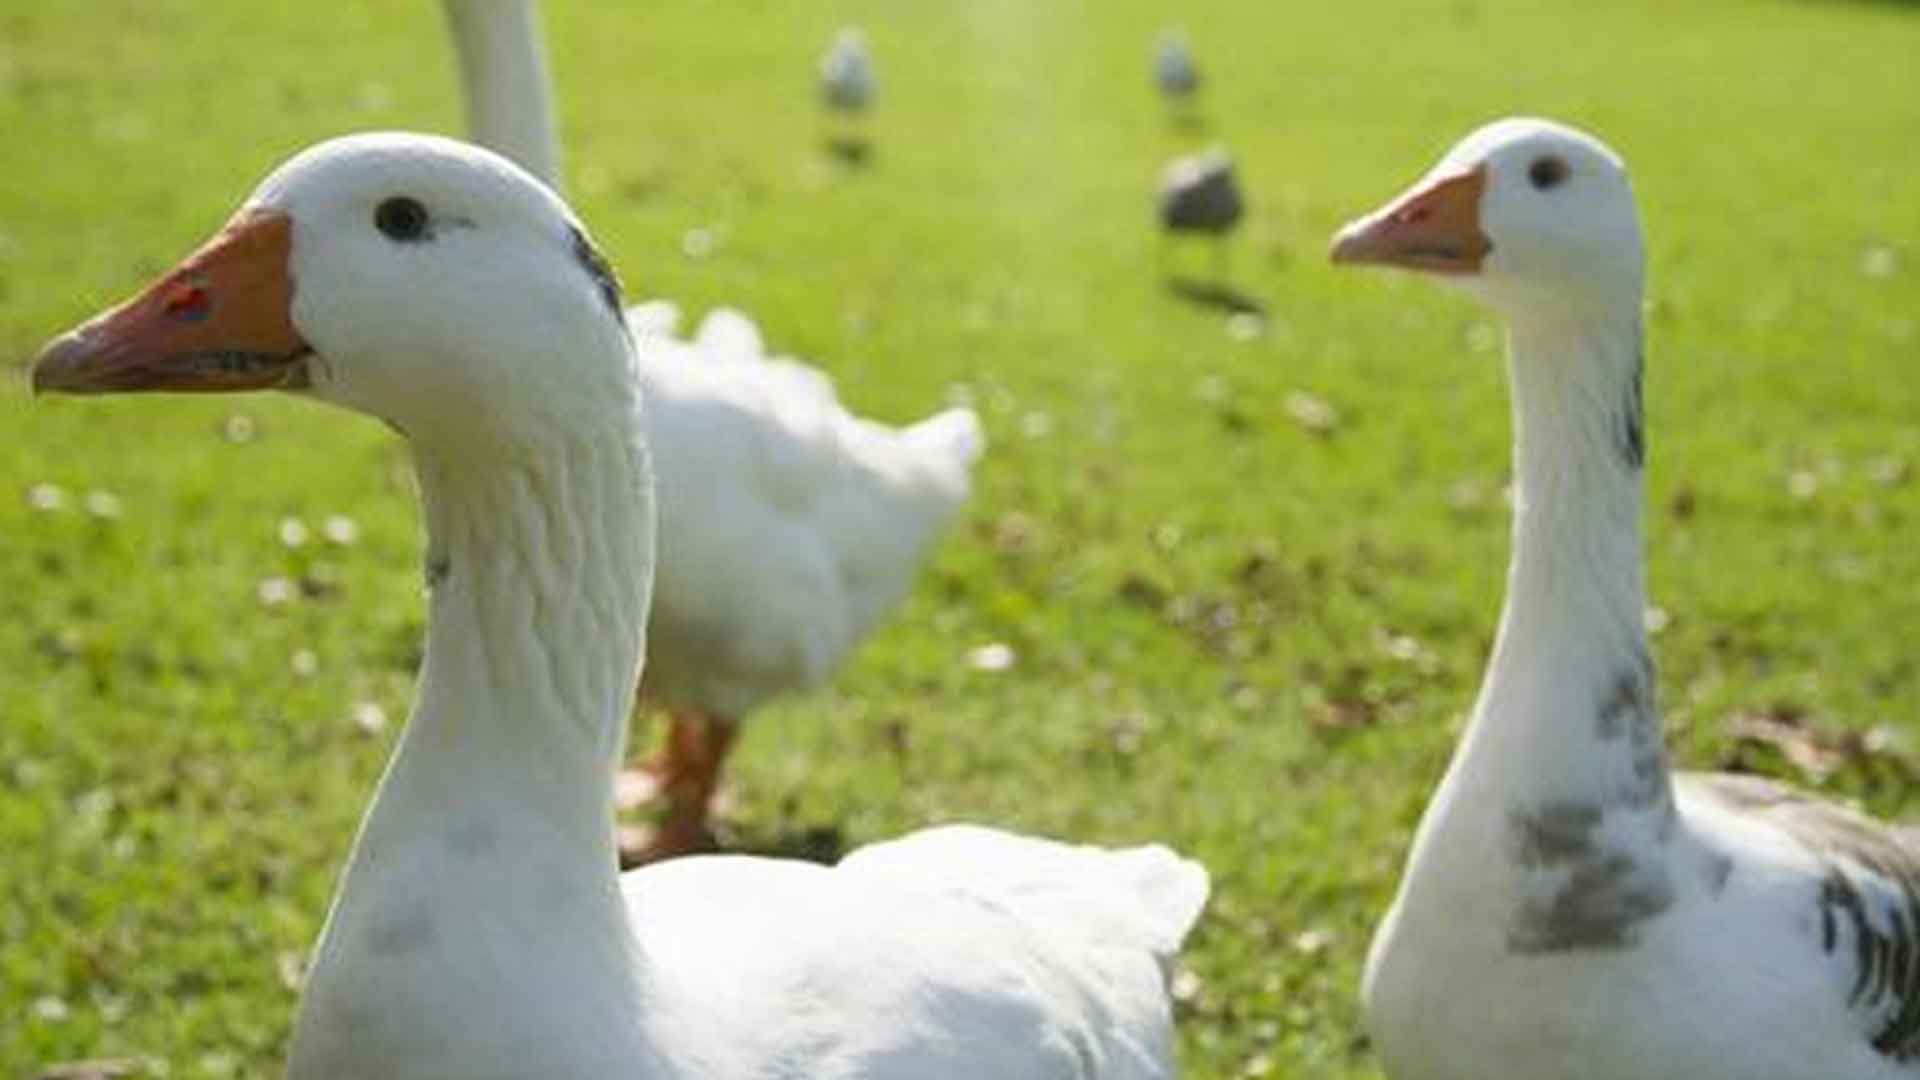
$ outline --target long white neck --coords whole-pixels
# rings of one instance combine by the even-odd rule
[[[550,91],[534,0],[443,0],[461,72],[469,130],[474,141],[507,156],[559,191],[560,187],[560,154],[553,124]]]
[[[630,430],[579,432],[499,461],[419,450],[418,467],[429,534],[430,616],[420,698],[358,839],[317,951],[298,1022],[290,1073],[295,1078],[388,1075],[583,1075],[579,1047],[637,1053],[641,965],[617,886],[610,789],[644,644],[654,533],[652,489],[644,445]]]
[[[1494,650],[1472,721],[1445,782],[1454,800],[1498,800],[1502,814],[1556,807],[1645,810],[1653,820],[1670,813],[1671,792],[1643,626],[1641,332],[1637,303],[1608,310],[1515,319],[1510,343],[1515,435],[1515,515],[1507,597]]]

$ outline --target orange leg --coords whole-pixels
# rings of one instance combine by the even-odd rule
[[[730,719],[693,710],[671,710],[664,746],[642,766],[641,775],[623,774],[620,780],[622,806],[664,798],[666,810],[658,826],[651,830],[621,830],[621,865],[632,866],[706,849],[713,845],[707,819],[718,787],[722,768],[735,740],[737,725]]]

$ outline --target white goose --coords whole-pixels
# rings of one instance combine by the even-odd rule
[[[873,59],[863,31],[859,27],[848,26],[837,31],[828,50],[820,60],[820,88],[823,102],[831,109],[847,113],[859,113],[869,105],[878,88]]]
[[[1374,936],[1363,994],[1376,1045],[1395,1080],[1479,1080],[1496,1075],[1548,1080],[1852,1080],[1920,1076],[1920,857],[1909,839],[1852,812],[1751,777],[1669,774],[1642,621],[1642,240],[1636,207],[1622,160],[1591,136],[1546,121],[1499,121],[1469,136],[1399,200],[1343,229],[1332,246],[1335,262],[1386,264],[1436,274],[1465,286],[1509,319],[1515,438],[1514,550],[1498,637],[1471,721],[1421,822],[1395,904]]]
[[[667,708],[671,728],[644,773],[625,776],[623,802],[664,794],[667,810],[659,829],[622,852],[631,864],[684,853],[707,842],[707,816],[740,720],[771,696],[821,685],[908,590],[930,547],[969,495],[971,467],[985,446],[979,420],[969,408],[950,409],[900,430],[856,416],[840,405],[828,376],[791,359],[767,357],[754,324],[735,311],[713,311],[690,342],[676,338],[672,306],[656,301],[631,308],[628,317],[639,346],[661,510],[657,571],[643,696]],[[561,189],[544,53],[531,0],[446,0],[474,138]]]
[[[643,397],[613,275],[562,201],[507,160],[451,140],[381,133],[334,140],[300,154],[269,177],[219,236],[141,295],[48,345],[34,369],[37,389],[75,393],[290,389],[388,421],[412,442],[429,536],[430,619],[419,700],[356,843],[313,961],[298,1015],[289,1075],[305,1078],[526,1077],[1161,1077],[1174,1073],[1165,969],[1205,900],[1205,871],[1162,848],[1083,849],[969,827],[938,828],[856,852],[836,868],[748,857],[696,856],[617,875],[609,829],[613,778],[644,643],[655,522]]]

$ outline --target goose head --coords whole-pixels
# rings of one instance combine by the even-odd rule
[[[1463,139],[1405,193],[1373,213],[1349,223],[1335,235],[1330,255],[1335,263],[1386,265],[1436,275],[1463,286],[1509,317],[1551,311],[1578,314],[1625,304],[1637,309],[1643,282],[1643,244],[1636,205],[1622,158],[1592,135],[1546,120],[1514,117],[1484,126]]]
[[[140,294],[45,346],[33,372],[35,389],[68,393],[288,389],[383,419],[414,439],[465,452],[512,447],[551,430],[634,406],[631,356],[618,309],[619,285],[571,212],[550,190],[507,160],[477,147],[436,137],[383,133],[333,139],[296,155],[268,177],[215,238]]]

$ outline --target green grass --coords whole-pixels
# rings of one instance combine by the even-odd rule
[[[569,190],[636,295],[744,306],[778,347],[818,360],[861,410],[903,420],[966,388],[993,437],[974,502],[910,602],[826,692],[760,714],[737,763],[737,831],[750,842],[826,827],[852,844],[953,817],[1090,840],[1164,839],[1209,864],[1217,892],[1190,952],[1182,1051],[1191,1076],[1374,1076],[1354,993],[1369,934],[1476,685],[1497,612],[1505,557],[1506,398],[1488,313],[1425,283],[1327,269],[1322,252],[1333,227],[1398,190],[1466,129],[1502,113],[1548,114],[1596,129],[1632,162],[1651,237],[1650,540],[1663,700],[1682,760],[1724,760],[1731,712],[1791,706],[1834,730],[1882,724],[1920,736],[1920,682],[1908,630],[1920,609],[1920,187],[1920,7],[1900,3],[1464,1],[1182,5],[1208,76],[1206,133],[1237,151],[1254,208],[1233,252],[1236,284],[1271,305],[1269,332],[1248,342],[1159,287],[1160,245],[1147,212],[1158,165],[1200,140],[1169,126],[1147,83],[1147,48],[1167,9],[1122,0],[555,5],[546,14],[562,101]],[[277,1073],[295,1000],[286,978],[315,937],[335,872],[408,703],[421,621],[417,531],[403,446],[367,421],[274,398],[33,402],[10,376],[0,397],[0,1073],[83,1056],[152,1056],[180,1077]],[[90,0],[9,6],[0,18],[0,351],[10,361],[185,254],[278,159],[320,137],[369,126],[459,131],[455,82],[437,7],[424,3],[257,5]],[[875,169],[846,175],[821,154],[811,66],[834,26],[864,21],[883,66]],[[1856,768],[1824,782],[1887,815],[1920,812],[1898,770]],[[1323,436],[1289,416],[1290,392],[1324,398],[1341,419]],[[1012,671],[972,671],[966,650],[995,641],[1017,650]],[[263,606],[258,583],[281,576],[312,585],[290,604]],[[358,522],[352,546],[319,537],[332,513]],[[680,253],[691,228],[716,230],[710,259]],[[367,701],[395,720],[370,735],[352,717]],[[315,533],[296,549],[276,536],[288,516]],[[38,484],[65,491],[65,510],[34,509]],[[117,518],[85,509],[95,490],[119,497]]]

